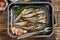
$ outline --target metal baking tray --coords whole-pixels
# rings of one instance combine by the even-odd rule
[[[14,20],[14,13],[13,15],[12,11],[15,6],[24,5],[33,5],[37,6],[35,5],[39,6],[43,6],[47,8],[47,13],[46,11],[47,19],[47,20],[49,23],[48,27],[52,27],[51,31],[52,29],[52,31],[44,35],[40,34],[33,35],[32,37],[51,37],[49,36],[53,35],[54,31],[53,32],[54,24],[54,18],[53,14],[54,16],[53,11],[53,7],[51,3],[47,2],[22,2],[18,3],[11,3],[8,7],[8,28],[7,29],[8,35],[14,38],[18,38],[18,36],[17,35],[13,35],[10,30],[13,25],[13,23],[12,23]],[[10,25],[10,23],[11,23],[11,24]]]

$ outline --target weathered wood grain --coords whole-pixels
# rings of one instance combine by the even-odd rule
[[[56,11],[60,11],[60,0],[52,0],[52,3],[54,7],[55,12]]]

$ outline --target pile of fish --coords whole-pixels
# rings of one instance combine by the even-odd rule
[[[45,15],[45,10],[41,10],[40,8],[35,9],[31,8],[27,8],[29,9],[25,9],[20,12],[19,13],[15,20],[14,21],[14,26],[15,27],[11,28],[12,33],[17,35],[21,35],[28,32],[33,32],[42,30],[46,27],[47,21],[46,17],[47,18]]]

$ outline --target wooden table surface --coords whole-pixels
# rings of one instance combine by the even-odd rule
[[[59,32],[60,28],[60,0],[52,0],[52,3],[54,7],[54,13],[56,22],[54,30],[54,32],[55,30],[54,35],[50,36],[52,37],[44,38],[32,38],[20,39],[23,40],[60,40],[60,30]],[[9,36],[7,33],[7,12],[2,12],[4,13],[0,12],[0,40],[18,40],[10,37]]]

